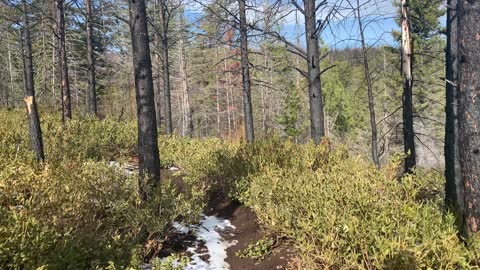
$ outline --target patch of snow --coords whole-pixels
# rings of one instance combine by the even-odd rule
[[[172,227],[176,229],[176,231],[183,234],[187,234],[190,230],[189,226],[186,226],[181,224],[177,222],[173,222]]]
[[[168,168],[168,170],[173,171],[178,171],[181,169],[179,167],[175,166],[170,166],[172,167]]]
[[[173,225],[177,232],[186,234],[191,230],[198,240],[193,246],[187,248],[187,252],[191,253],[190,261],[183,270],[225,270],[230,269],[230,265],[225,262],[227,255],[226,248],[236,245],[238,241],[225,241],[219,233],[228,229],[236,229],[229,220],[219,218],[215,216],[203,216],[198,225],[192,225],[186,226],[175,222]],[[204,244],[207,250],[199,245]],[[201,258],[208,258],[207,262]]]

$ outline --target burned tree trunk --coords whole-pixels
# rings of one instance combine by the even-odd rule
[[[413,103],[412,99],[413,77],[412,73],[413,57],[413,47],[411,34],[411,30],[409,6],[409,0],[402,0],[401,5],[401,9],[402,19],[401,23],[402,33],[402,63],[403,93],[402,99],[403,113],[403,125],[404,147],[405,158],[404,173],[412,173],[416,163],[415,138],[413,123]]]
[[[134,71],[137,109],[138,131],[139,178],[139,191],[142,199],[146,200],[148,197],[148,191],[159,183],[160,179],[160,166],[157,136],[157,130],[155,108],[155,102],[152,72],[149,43],[149,36],[147,26],[147,22],[145,0],[129,0],[130,27],[132,44],[133,63]]]
[[[253,114],[252,109],[251,90],[251,86],[249,66],[248,53],[247,27],[246,16],[245,0],[238,0],[239,7],[240,27],[241,51],[242,82],[244,112],[244,114],[246,141],[250,143],[254,141],[254,137]]]
[[[91,0],[85,0],[86,10],[86,28],[87,50],[88,72],[88,110],[90,114],[96,116],[97,114],[97,106],[96,87],[95,64],[94,49],[93,40],[92,17],[92,5]]]
[[[68,67],[66,48],[65,27],[64,4],[64,0],[56,0],[57,29],[58,47],[60,59],[59,60],[59,66],[61,77],[61,83],[62,105],[62,121],[64,124],[67,119],[72,119],[71,102],[71,95],[70,91]]]
[[[308,84],[309,92],[310,114],[311,136],[315,144],[319,144],[322,138],[325,134],[324,119],[324,108],[321,84],[321,78],[319,48],[319,34],[320,30],[317,28],[316,9],[315,0],[304,0],[304,10],[306,37],[308,72]]]
[[[457,5],[458,27],[458,51],[459,59],[457,98],[458,106],[458,134],[459,154],[461,177],[464,182],[464,217],[462,233],[466,236],[470,236],[480,230],[480,64],[480,26],[479,22],[480,18],[480,1],[458,1]]]
[[[29,120],[29,130],[32,150],[35,152],[37,160],[43,162],[45,158],[43,146],[42,134],[38,112],[35,99],[34,78],[32,52],[32,48],[28,18],[28,13],[27,4],[25,0],[22,1],[23,9],[23,27],[22,32],[23,38],[21,38],[23,67],[23,75],[25,90],[25,100],[28,118]]]
[[[461,223],[463,216],[463,184],[460,169],[458,146],[458,132],[457,109],[457,100],[458,68],[458,40],[457,31],[458,29],[456,11],[457,0],[448,0],[447,21],[446,67],[446,105],[445,146],[444,150],[445,158],[445,175],[446,179],[445,188],[445,203],[447,208],[457,215],[457,222]]]

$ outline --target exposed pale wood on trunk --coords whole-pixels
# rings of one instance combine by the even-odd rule
[[[412,73],[413,59],[413,47],[411,33],[411,27],[409,5],[409,0],[402,0],[401,5],[401,9],[402,19],[401,23],[402,35],[402,64],[403,94],[402,98],[403,112],[403,125],[404,147],[405,158],[404,171],[406,173],[411,173],[416,165],[415,137],[413,123],[413,103],[412,99],[413,95],[412,91],[413,85],[413,77]]]

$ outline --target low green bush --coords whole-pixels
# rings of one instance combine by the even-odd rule
[[[291,239],[301,255],[303,264],[302,269],[461,269],[476,268],[477,257],[457,237],[453,216],[445,216],[442,209],[443,178],[437,174],[418,172],[416,176],[408,176],[400,181],[392,176],[398,164],[393,164],[378,172],[371,163],[357,157],[349,157],[345,149],[341,148],[324,153],[322,165],[312,169],[300,165],[287,167],[276,164],[262,168],[259,172],[245,179],[238,197],[242,202],[253,209],[262,225],[268,230]],[[309,153],[305,149],[312,146],[298,146],[300,153]]]
[[[26,117],[23,111],[0,111],[0,217],[0,269],[34,269],[41,267],[48,269],[92,269],[113,266],[121,270],[129,266],[138,269],[143,257],[151,252],[149,248],[158,248],[172,221],[195,222],[203,209],[205,195],[187,183],[183,184],[184,193],[179,193],[175,184],[164,178],[160,187],[152,192],[151,199],[146,203],[141,201],[138,194],[136,176],[126,174],[123,169],[109,166],[109,160],[128,161],[135,153],[135,125],[108,120],[102,121],[90,119],[79,121],[71,121],[63,128],[59,120],[47,114],[43,116],[42,123],[47,160],[45,164],[38,164],[30,150]]]
[[[57,115],[41,114],[47,160],[45,164],[38,164],[30,150],[25,112],[0,110],[0,254],[0,269],[31,269],[42,266],[47,269],[84,269],[99,268],[112,269],[139,268],[145,255],[152,254],[160,247],[170,223],[175,220],[187,223],[196,221],[208,202],[221,194],[228,194],[254,210],[260,223],[269,234],[288,239],[296,248],[301,258],[300,269],[478,269],[480,258],[480,241],[475,238],[464,244],[459,240],[452,216],[443,214],[443,177],[437,173],[418,171],[415,176],[397,179],[398,162],[392,161],[381,170],[376,170],[370,162],[351,154],[342,146],[332,147],[327,140],[318,146],[311,144],[297,144],[277,137],[267,140],[259,140],[253,144],[227,143],[217,139],[190,139],[167,136],[159,136],[161,167],[180,166],[182,179],[163,177],[161,186],[153,192],[148,203],[143,203],[139,200],[136,177],[127,175],[120,169],[109,166],[109,161],[127,162],[136,155],[136,127],[134,123],[91,119],[71,121],[63,128]]]

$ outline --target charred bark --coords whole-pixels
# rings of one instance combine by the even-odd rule
[[[40,121],[35,98],[34,78],[34,74],[32,54],[32,48],[28,17],[28,10],[26,1],[22,0],[23,12],[23,25],[21,42],[22,48],[23,75],[25,91],[25,100],[27,113],[29,121],[29,129],[31,145],[32,149],[35,153],[37,160],[43,162],[45,159]]]
[[[457,100],[458,68],[458,39],[457,32],[458,28],[456,10],[457,0],[448,0],[447,6],[449,7],[447,11],[447,33],[446,56],[446,105],[445,110],[446,114],[445,137],[445,146],[444,150],[445,158],[445,175],[446,179],[445,188],[445,202],[447,209],[456,214],[457,222],[461,223],[463,215],[463,186],[460,169],[458,146],[458,132],[457,109]]]
[[[409,0],[402,0],[401,5],[402,22],[401,26],[402,30],[402,65],[403,93],[402,97],[403,115],[404,152],[406,156],[404,163],[404,174],[412,173],[416,165],[415,137],[413,123],[413,102],[412,98],[413,78],[412,72],[413,60],[413,47],[411,34],[411,30],[409,6]]]
[[[160,166],[157,136],[157,130],[155,108],[155,102],[153,82],[149,43],[149,36],[147,26],[147,22],[145,0],[129,0],[130,27],[132,44],[133,64],[134,70],[138,128],[138,144],[139,166],[139,191],[143,200],[148,199],[148,192],[160,182]]]

